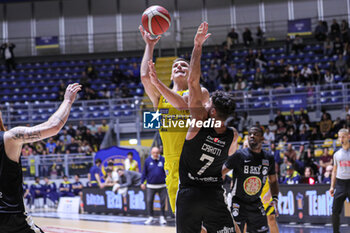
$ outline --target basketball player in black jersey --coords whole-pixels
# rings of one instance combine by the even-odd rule
[[[271,194],[273,198],[271,205],[275,205],[275,209],[277,206],[279,189],[275,169],[275,162],[273,157],[266,151],[262,150],[262,144],[264,140],[263,131],[260,127],[253,127],[249,129],[248,136],[248,148],[238,150],[234,155],[229,158],[223,167],[222,174],[224,175],[229,171],[233,169],[233,186],[231,194],[232,196],[232,203],[231,208],[232,214],[236,222],[239,226],[242,232],[246,222],[250,230],[249,233],[268,232],[268,225],[265,210],[260,198],[261,192],[264,185],[268,178]]]
[[[190,74],[188,79],[189,93],[189,107],[192,120],[196,122],[202,122],[210,118],[214,118],[221,123],[219,127],[210,128],[191,126],[188,131],[181,155],[179,169],[179,188],[176,203],[176,223],[177,233],[200,233],[203,224],[208,233],[224,233],[235,232],[233,219],[227,206],[222,185],[222,180],[221,169],[228,156],[233,154],[237,147],[237,139],[238,135],[235,129],[226,127],[224,123],[228,117],[234,112],[235,104],[232,95],[222,92],[217,92],[213,93],[207,104],[203,107],[201,88],[199,83],[200,75],[200,63],[203,43],[211,35],[207,33],[208,29],[208,25],[205,21],[198,29],[194,42],[195,42],[190,65]]]
[[[74,84],[68,85],[64,96],[64,100],[57,111],[44,123],[31,127],[16,127],[8,131],[6,131],[0,116],[0,233],[38,233],[43,232],[40,228],[36,226],[30,216],[26,212],[23,200],[23,190],[22,186],[23,180],[20,156],[23,144],[39,141],[43,139],[48,138],[57,134],[65,124],[69,115],[71,107],[76,97],[77,92],[81,90],[81,85],[76,83]]]

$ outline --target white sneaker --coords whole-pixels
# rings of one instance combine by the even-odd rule
[[[46,210],[49,209],[48,205],[44,205],[44,209]]]
[[[153,219],[153,217],[149,217],[144,223],[144,224],[148,225],[152,223]]]
[[[164,216],[160,216],[160,217],[159,221],[161,225],[164,225],[168,222],[166,221]]]

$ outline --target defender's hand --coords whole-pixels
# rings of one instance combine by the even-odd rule
[[[146,44],[153,46],[155,46],[160,39],[162,37],[158,35],[156,38],[152,38],[150,34],[151,33],[149,33],[143,29],[143,28],[140,24],[139,28],[141,35]]]
[[[208,24],[207,22],[203,22],[198,28],[196,35],[194,39],[194,44],[197,45],[202,46],[205,41],[211,36],[211,33],[207,33],[208,31]]]
[[[77,83],[73,83],[75,84],[70,84],[66,89],[66,91],[64,97],[65,100],[69,100],[72,104],[74,102],[76,98],[77,92],[81,90],[82,87],[83,86]]]

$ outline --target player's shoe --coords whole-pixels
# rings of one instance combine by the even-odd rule
[[[149,217],[144,223],[144,224],[148,225],[152,223],[153,219],[153,217]]]
[[[160,216],[159,223],[162,225],[164,225],[168,222],[166,221],[164,216]]]

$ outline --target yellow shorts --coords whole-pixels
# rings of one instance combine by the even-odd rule
[[[179,158],[174,159],[172,158],[167,160],[165,160],[164,168],[166,173],[166,182],[168,193],[170,205],[173,212],[174,213],[175,212],[176,198],[177,193],[179,184]]]
[[[267,216],[274,214],[275,214],[275,210],[274,206],[272,206],[271,207],[270,202],[262,204],[264,205],[264,208]]]

